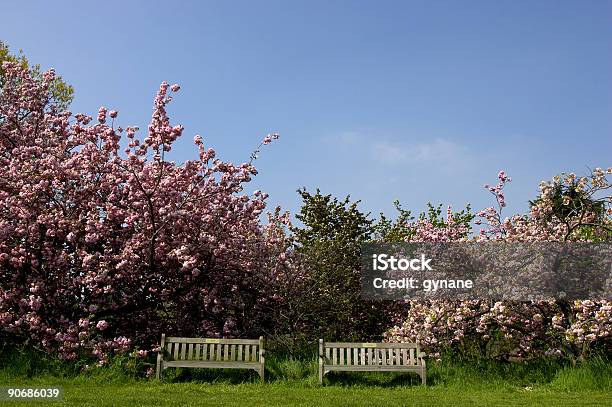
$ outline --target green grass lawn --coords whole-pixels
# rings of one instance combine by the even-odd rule
[[[524,389],[507,387],[496,388],[471,388],[463,389],[456,387],[435,386],[431,387],[409,386],[390,387],[354,386],[346,386],[306,387],[289,383],[252,384],[162,383],[87,383],[55,382],[49,384],[62,385],[65,391],[64,402],[60,403],[42,402],[0,402],[2,406],[35,404],[44,405],[96,406],[118,406],[122,405],[139,406],[189,406],[206,405],[223,406],[246,405],[277,406],[293,405],[300,406],[326,405],[337,406],[393,406],[422,405],[436,406],[529,405],[558,406],[599,405],[611,406],[612,394],[608,391],[555,391],[544,388],[536,388],[530,391]]]
[[[428,368],[428,386],[421,386],[417,375],[393,373],[336,373],[328,375],[324,387],[318,384],[315,361],[277,360],[271,359],[267,366],[267,383],[260,384],[256,373],[237,370],[167,370],[161,383],[154,380],[138,379],[126,372],[126,361],[117,361],[107,367],[95,368],[81,372],[38,360],[11,357],[0,360],[0,386],[42,387],[61,386],[65,390],[63,402],[0,401],[0,406],[48,405],[91,406],[192,406],[201,405],[228,406],[239,405],[284,406],[288,405],[307,406],[410,406],[414,405],[441,406],[505,406],[509,405],[576,406],[612,406],[612,363],[603,359],[595,359],[575,367],[556,362],[539,363],[535,365],[487,363],[429,363]]]

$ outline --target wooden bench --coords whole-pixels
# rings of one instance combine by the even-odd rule
[[[388,371],[413,372],[419,375],[424,386],[426,383],[426,372],[425,353],[420,351],[419,345],[414,343],[360,343],[334,342],[326,343],[320,338],[319,345],[319,383],[323,383],[324,375],[331,371]]]
[[[162,333],[159,353],[157,359],[156,379],[160,379],[163,370],[174,367],[193,368],[231,368],[254,369],[259,375],[264,383],[265,367],[265,353],[263,336],[258,339],[223,339],[201,338],[167,337]]]

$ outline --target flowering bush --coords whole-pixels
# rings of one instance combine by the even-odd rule
[[[419,341],[432,356],[438,357],[442,351],[454,348],[465,350],[475,346],[480,354],[497,358],[531,358],[545,355],[566,356],[574,360],[585,357],[590,348],[598,345],[609,346],[612,342],[612,301],[594,299],[571,302],[559,300],[524,302],[448,301],[411,302],[408,315],[404,322],[385,333],[386,340],[393,342]],[[478,213],[477,225],[486,225],[474,240],[520,241],[610,241],[612,227],[612,198],[609,192],[612,186],[607,177],[612,171],[596,168],[589,177],[578,177],[574,174],[564,174],[540,185],[541,193],[537,200],[533,201],[529,215],[516,215],[510,218],[502,218],[502,210],[506,205],[503,189],[511,180],[503,170],[498,175],[498,183],[494,186],[484,185],[495,197],[497,208],[489,207]],[[422,225],[416,237],[422,241],[460,241],[444,225],[435,232],[433,225]],[[447,222],[453,223],[450,215]],[[407,229],[416,227],[408,224]]]
[[[95,119],[83,114],[73,115],[54,102],[50,89],[56,74],[48,70],[40,79],[18,63],[4,62],[0,104],[0,203],[0,336],[58,352],[62,358],[72,359],[85,350],[104,360],[110,352],[126,352],[137,345],[150,350],[162,332],[211,336],[257,335],[269,322],[264,311],[276,303],[274,270],[283,251],[282,236],[261,225],[259,218],[264,209],[267,195],[258,191],[249,196],[242,189],[257,172],[251,162],[237,165],[216,159],[214,150],[205,146],[200,135],[194,138],[200,158],[180,165],[165,159],[174,142],[183,134],[183,126],[172,125],[165,109],[180,86],[162,83],[155,98],[152,117],[144,139],[137,137],[138,127],[115,127],[118,112],[101,107]],[[271,134],[262,141],[264,145],[279,136]]]

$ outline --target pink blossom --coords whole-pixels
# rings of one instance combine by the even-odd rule
[[[104,124],[106,121],[106,119],[107,109],[103,106],[99,108],[98,115],[98,121],[100,124]]]
[[[192,315],[202,305],[195,299],[208,296],[215,302],[200,317],[183,321],[182,329],[191,333],[221,332],[234,337],[246,331],[258,335],[258,327],[266,311],[262,305],[276,293],[279,284],[275,276],[280,266],[273,261],[285,248],[282,238],[271,236],[271,229],[261,223],[260,214],[266,208],[262,197],[247,197],[241,192],[257,171],[252,165],[237,165],[219,160],[213,148],[204,148],[199,137],[195,138],[201,159],[178,164],[167,160],[167,153],[184,132],[183,126],[171,122],[166,109],[171,99],[167,92],[180,90],[178,86],[162,83],[155,98],[150,122],[143,135],[136,126],[118,126],[116,130],[106,124],[108,116],[114,119],[119,115],[101,106],[93,123],[92,116],[61,111],[48,96],[54,72],[43,73],[42,79],[17,63],[3,63],[3,96],[0,101],[0,153],[3,175],[0,185],[0,235],[13,237],[0,241],[0,331],[24,337],[65,359],[75,358],[79,349],[91,350],[104,364],[108,355],[136,346],[149,347],[160,338],[150,333],[173,327],[160,307],[172,300],[175,315]],[[245,280],[250,282],[233,291],[236,282]],[[41,253],[34,247],[30,242],[40,242]],[[235,315],[240,315],[240,321],[227,323]],[[36,271],[20,277],[25,268]],[[112,325],[106,320],[111,314],[113,318]],[[108,340],[111,330],[116,339]]]

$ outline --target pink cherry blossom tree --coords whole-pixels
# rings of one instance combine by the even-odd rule
[[[184,335],[223,336],[257,335],[270,322],[265,312],[277,302],[275,268],[284,253],[283,237],[259,221],[268,195],[258,191],[248,195],[243,189],[257,172],[251,161],[238,165],[218,160],[213,149],[205,146],[200,135],[193,138],[200,158],[179,165],[167,159],[174,143],[183,134],[183,126],[172,124],[166,110],[179,86],[162,83],[155,98],[152,117],[144,138],[138,138],[138,128],[116,126],[118,112],[101,107],[95,118],[82,114],[73,115],[54,103],[50,89],[55,77],[53,70],[44,73],[41,80],[16,63],[5,62],[2,67],[5,74],[0,96],[0,244],[0,337],[56,351],[65,359],[74,359],[82,352],[93,352],[103,362],[110,352],[123,352],[136,346],[149,350],[163,332]],[[273,133],[263,139],[262,146],[279,137]]]
[[[609,347],[612,342],[612,302],[607,299],[591,299],[571,302],[551,299],[547,301],[517,302],[498,301],[491,304],[486,301],[412,301],[405,320],[385,333],[386,340],[393,342],[408,342],[419,341],[435,358],[448,349],[463,350],[476,348],[482,354],[496,358],[532,358],[548,355],[569,357],[574,362],[588,355],[589,350],[596,346]],[[504,171],[499,172],[496,186],[484,185],[495,197],[496,206],[481,210],[475,223],[484,226],[475,240],[514,242],[563,241],[610,241],[612,226],[612,199],[610,192],[612,185],[609,179],[612,169],[595,168],[588,177],[578,177],[574,174],[563,174],[554,178],[551,182],[541,182],[540,195],[533,203],[529,214],[502,217],[505,201],[504,188],[511,180]],[[425,224],[417,225],[417,241],[458,241],[452,232],[452,217],[448,218],[448,225],[441,227]]]

